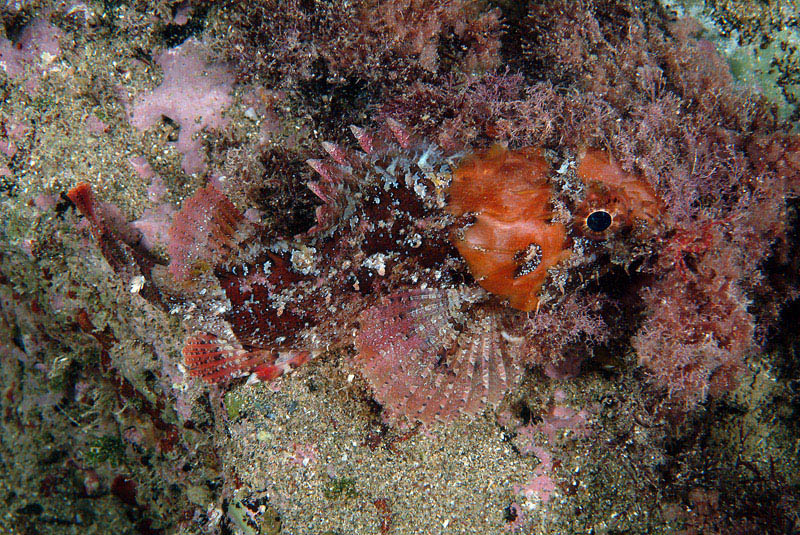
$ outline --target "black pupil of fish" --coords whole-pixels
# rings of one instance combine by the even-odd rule
[[[611,216],[607,211],[599,210],[591,213],[586,220],[587,227],[594,232],[603,232],[611,226],[612,220]]]

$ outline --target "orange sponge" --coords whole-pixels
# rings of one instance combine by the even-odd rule
[[[511,307],[526,311],[535,310],[539,302],[538,294],[547,277],[547,270],[570,255],[569,242],[564,224],[551,221],[552,215],[550,203],[553,190],[548,178],[550,168],[539,149],[531,148],[512,150],[497,146],[471,155],[455,170],[449,192],[448,212],[458,217],[472,215],[475,221],[468,225],[466,221],[455,229],[451,238],[478,283],[486,290],[507,299]]]

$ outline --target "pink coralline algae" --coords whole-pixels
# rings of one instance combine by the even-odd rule
[[[151,92],[138,96],[129,107],[131,125],[142,131],[154,126],[165,116],[179,124],[180,130],[175,148],[184,155],[182,167],[186,173],[199,173],[206,169],[205,156],[202,151],[202,140],[197,135],[204,129],[221,129],[227,122],[222,113],[230,105],[233,82],[233,75],[225,65],[207,63],[205,50],[196,40],[189,39],[178,47],[166,50],[156,56],[155,61],[163,69],[164,77],[162,83]]]
[[[518,429],[519,436],[527,440],[519,447],[523,453],[536,452],[536,434],[540,433],[548,438],[549,442],[554,443],[562,430],[566,430],[575,436],[584,437],[591,435],[591,431],[588,421],[589,413],[585,410],[579,411],[563,405],[553,405],[543,414],[541,423],[533,423]]]
[[[34,20],[24,28],[16,43],[4,38],[0,38],[0,66],[10,78],[23,80],[26,90],[31,93],[36,91],[42,79],[50,69],[54,68],[53,62],[62,54],[59,42],[62,35],[61,30],[43,20]]]
[[[539,459],[541,463],[534,469],[533,476],[523,485],[514,485],[514,492],[529,499],[534,497],[544,503],[548,503],[557,489],[557,485],[555,481],[551,476],[554,470],[554,463],[552,457],[547,451],[540,447],[536,447],[532,450]]]

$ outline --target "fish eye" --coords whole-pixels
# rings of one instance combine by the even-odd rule
[[[602,232],[608,229],[612,223],[612,217],[606,210],[597,210],[589,214],[586,220],[586,224],[589,229],[594,232]]]

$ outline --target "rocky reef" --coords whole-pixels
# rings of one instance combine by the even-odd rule
[[[797,195],[800,191],[800,136],[796,131],[797,19],[786,2],[749,9],[734,2],[412,0],[159,2],[10,2],[0,9],[0,71],[3,106],[0,112],[0,418],[0,527],[8,533],[381,533],[794,533],[798,516],[798,269]]]

